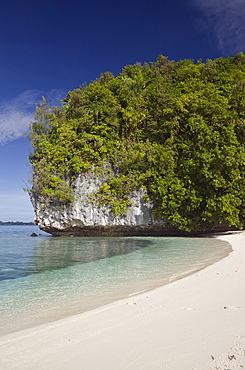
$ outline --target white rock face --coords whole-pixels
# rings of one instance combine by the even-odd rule
[[[35,213],[35,223],[39,225],[40,229],[56,234],[60,232],[65,232],[72,235],[74,230],[76,230],[76,235],[81,234],[83,229],[92,230],[100,230],[105,229],[110,230],[123,228],[125,234],[128,227],[132,230],[130,234],[134,234],[133,227],[139,227],[142,229],[156,227],[166,227],[167,223],[162,220],[158,220],[154,219],[152,211],[153,207],[152,201],[145,201],[147,193],[145,189],[140,189],[133,191],[130,197],[130,201],[132,205],[128,207],[127,212],[118,217],[114,215],[110,208],[106,206],[99,206],[95,200],[91,200],[92,196],[99,190],[103,182],[108,180],[107,175],[98,174],[95,172],[88,173],[79,175],[74,183],[74,188],[75,200],[73,204],[62,209],[54,205],[50,204],[46,205],[39,199],[34,196],[31,197]]]

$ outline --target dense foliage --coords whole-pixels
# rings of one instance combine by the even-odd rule
[[[95,81],[69,92],[61,108],[55,107],[51,109],[44,98],[36,112],[36,120],[30,126],[30,138],[34,149],[29,159],[33,168],[33,192],[50,202],[57,200],[64,205],[73,202],[72,184],[78,173],[87,171],[93,167],[103,168],[103,163],[110,162],[116,171],[117,176],[111,176],[95,196],[100,203],[110,205],[116,214],[124,213],[128,203],[128,196],[132,190],[143,186],[147,188],[150,198],[154,201],[156,212],[180,228],[187,230],[203,230],[221,224],[243,227],[245,218],[245,181],[244,177],[245,161],[245,56],[241,53],[233,57],[222,58],[195,63],[191,60],[171,61],[160,55],[155,63],[127,65],[117,77],[108,72],[103,74]]]

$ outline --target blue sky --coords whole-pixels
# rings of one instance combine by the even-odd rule
[[[88,82],[97,78],[103,72],[109,71],[117,75],[126,64],[155,61],[159,54],[167,56],[172,60],[187,59],[211,59],[233,55],[245,49],[245,13],[244,0],[123,0],[92,0],[88,1],[78,0],[41,0],[37,1],[21,0],[9,0],[1,3],[0,22],[0,45],[1,49],[0,68],[1,83],[0,98],[0,221],[33,221],[34,215],[28,196],[22,189],[27,186],[29,175],[28,158],[31,148],[27,138],[22,137],[22,132],[27,132],[29,123],[33,118],[33,113],[42,96],[45,96],[51,105],[57,104],[69,91],[82,85],[84,81]]]

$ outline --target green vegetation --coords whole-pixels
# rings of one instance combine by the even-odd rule
[[[110,162],[118,175],[110,177],[95,196],[99,203],[110,205],[115,214],[124,213],[129,203],[128,196],[133,189],[145,187],[154,203],[157,214],[166,218],[173,224],[184,230],[204,230],[220,224],[231,225],[240,228],[245,225],[245,177],[245,56],[241,53],[233,57],[194,62],[190,60],[175,62],[161,55],[154,63],[127,65],[117,77],[108,72],[103,74],[95,81],[69,92],[61,108],[55,107],[51,109],[44,98],[37,110],[35,120],[30,127],[30,138],[34,149],[30,157],[30,162],[33,168],[33,185],[32,192],[47,202],[58,202],[62,205],[70,205],[73,201],[72,185],[78,173],[87,171],[95,167],[103,171],[103,164]]]

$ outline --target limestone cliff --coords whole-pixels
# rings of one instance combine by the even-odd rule
[[[119,216],[115,216],[109,206],[99,206],[93,195],[99,190],[103,182],[107,180],[107,176],[92,171],[85,174],[80,174],[73,183],[73,190],[75,197],[75,201],[69,206],[61,206],[58,202],[46,203],[44,199],[36,196],[35,193],[31,194],[31,199],[35,213],[35,223],[43,230],[56,236],[104,236],[157,235],[164,235],[176,233],[176,229],[164,220],[154,218],[153,205],[151,201],[146,201],[146,190],[142,188],[134,191],[130,194],[130,205],[125,213]]]

